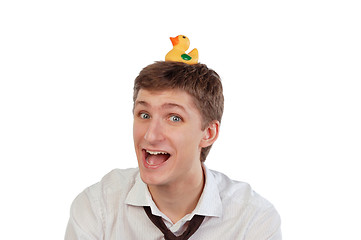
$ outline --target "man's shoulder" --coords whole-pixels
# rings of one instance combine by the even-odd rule
[[[125,186],[133,184],[137,178],[139,174],[139,169],[137,168],[129,168],[127,169],[114,169],[108,173],[101,179],[100,183],[105,187],[109,188],[113,188],[117,186],[117,185],[121,185]]]
[[[260,231],[268,236],[275,237],[270,239],[281,239],[280,227],[281,221],[278,213],[273,204],[252,189],[251,185],[245,182],[233,180],[224,174],[216,171],[210,171],[217,185],[219,191],[219,195],[222,202],[223,214],[223,221],[229,221],[235,225],[239,224],[240,228],[249,229],[247,233],[251,236],[255,236],[254,239],[264,239],[263,235],[259,238]]]
[[[100,239],[99,233],[103,232],[105,220],[112,216],[117,216],[119,209],[119,204],[124,201],[139,175],[139,171],[136,167],[132,169],[115,169],[107,174],[98,182],[88,187],[77,196],[74,200],[71,207],[71,215],[67,232],[69,236],[75,233],[77,228],[80,226],[87,228],[87,226],[92,226],[88,230],[90,234]]]
[[[265,210],[274,206],[270,202],[255,191],[254,191],[249,183],[240,181],[234,180],[230,178],[226,175],[220,172],[215,171],[210,169],[210,171],[217,184],[220,196],[224,203],[225,202],[230,203],[235,206],[239,206],[241,208],[253,208],[254,210],[258,209],[259,210],[263,209]]]
[[[127,169],[114,169],[108,173],[98,182],[92,185],[85,189],[83,193],[87,194],[91,198],[107,198],[108,200],[115,197],[117,198],[126,197],[126,196],[134,184],[139,174],[139,168],[129,168]]]

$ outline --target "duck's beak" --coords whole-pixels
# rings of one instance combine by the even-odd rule
[[[173,46],[177,45],[179,43],[179,39],[178,36],[176,37],[170,37],[170,41],[171,40]]]

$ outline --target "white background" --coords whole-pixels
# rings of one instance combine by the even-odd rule
[[[281,214],[284,239],[361,239],[360,227],[361,201],[360,185],[361,135],[361,67],[361,8],[357,1],[323,1],[319,0],[287,1],[87,1],[74,0],[52,1],[5,1],[0,3],[0,213],[0,239],[63,239],[72,200],[86,187],[100,180],[102,176],[114,168],[136,167],[132,136],[132,93],[133,81],[141,69],[152,62],[163,59],[172,46],[169,37],[184,34],[191,39],[191,48],[198,48],[201,62],[216,70],[224,80],[225,108],[220,137],[214,146],[206,163],[208,167],[225,173],[234,179],[249,182],[255,190],[272,202]]]

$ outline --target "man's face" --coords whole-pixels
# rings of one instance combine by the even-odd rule
[[[134,121],[133,130],[134,144],[142,180],[147,184],[160,186],[165,185],[169,186],[175,183],[184,181],[185,179],[190,178],[200,170],[200,155],[201,149],[207,145],[203,139],[207,134],[207,130],[201,130],[201,116],[193,101],[192,97],[184,91],[179,90],[150,91],[141,89],[138,94],[134,107]]]

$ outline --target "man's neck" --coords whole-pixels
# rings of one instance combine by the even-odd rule
[[[159,209],[161,211],[174,223],[178,222],[181,219],[186,215],[192,212],[195,208],[202,193],[204,187],[205,179],[202,167],[200,165],[200,169],[193,176],[182,181],[178,181],[173,184],[161,186],[148,186],[150,192],[154,201]]]

